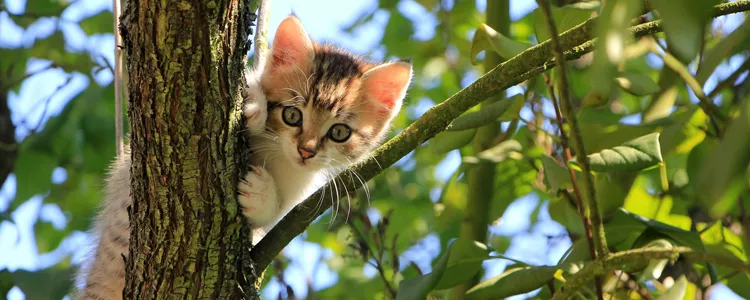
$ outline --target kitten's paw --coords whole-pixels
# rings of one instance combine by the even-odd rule
[[[246,120],[246,125],[251,134],[257,134],[261,133],[265,131],[267,116],[267,103],[264,98],[260,100],[252,100],[245,103],[243,107],[243,113]]]
[[[280,206],[275,183],[269,172],[263,168],[251,166],[252,171],[248,172],[244,178],[240,179],[238,186],[238,200],[243,213],[249,220],[252,226],[257,228],[271,224],[276,219]]]

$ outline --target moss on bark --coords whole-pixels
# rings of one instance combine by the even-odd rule
[[[220,1],[141,0],[129,2],[123,14],[122,32],[128,59],[129,83],[128,115],[131,127],[131,194],[133,202],[130,208],[131,232],[129,258],[126,262],[126,278],[125,299],[220,299],[259,298],[254,271],[247,254],[251,241],[244,220],[238,213],[235,188],[242,160],[239,133],[241,125],[239,88],[253,19],[252,13],[257,7],[257,1]]]

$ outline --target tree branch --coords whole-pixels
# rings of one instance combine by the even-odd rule
[[[464,112],[487,98],[538,74],[555,65],[551,61],[552,53],[551,42],[547,41],[530,48],[500,65],[451,97],[429,109],[417,120],[392,139],[374,151],[371,157],[353,168],[366,182],[413,150],[446,128],[450,122]],[[260,271],[264,270],[278,253],[295,237],[304,231],[316,217],[320,215],[329,207],[334,195],[327,193],[322,198],[322,192],[327,186],[320,189],[301,204],[290,211],[253,249],[250,255]],[[575,59],[593,50],[596,18],[593,18],[559,35],[562,49],[572,49],[566,53],[567,59]],[[719,4],[715,15],[725,15],[750,10],[750,0]],[[642,37],[662,30],[660,21],[654,21],[631,27],[630,31],[636,37]],[[342,175],[345,183],[344,190],[353,191],[361,185],[347,175]],[[339,192],[344,196],[344,191]]]
[[[560,107],[570,126],[571,135],[576,152],[577,159],[580,163],[583,178],[582,187],[585,192],[585,199],[576,184],[574,186],[577,198],[577,205],[584,224],[590,248],[596,251],[591,251],[593,260],[608,254],[605,232],[599,212],[593,178],[591,173],[587,155],[579,127],[575,110],[570,95],[565,63],[564,50],[560,43],[556,26],[553,19],[549,2],[542,0],[536,0],[543,14],[549,30],[554,51],[555,60],[558,64],[558,91],[560,104],[555,106],[563,140],[567,139],[564,134],[560,112]],[[595,280],[598,300],[603,300],[603,291],[601,278],[597,276]],[[572,182],[575,184],[575,174],[572,169],[568,167]],[[566,147],[566,160],[571,160],[570,149]],[[585,202],[589,206],[584,206]]]
[[[254,41],[255,45],[254,60],[254,66],[260,66],[264,63],[267,56],[268,46],[268,24],[270,16],[271,4],[271,0],[260,0],[258,12],[258,17],[256,23],[256,31]]]
[[[119,30],[121,11],[121,0],[113,0],[114,26],[115,45],[114,48],[115,64],[113,72],[114,77],[115,103],[115,134],[116,154],[118,158],[122,154],[124,147],[123,122],[123,103],[122,99],[123,91],[123,69],[124,63],[122,47],[122,37]]]
[[[570,299],[575,292],[596,276],[604,275],[620,267],[626,266],[637,261],[645,261],[653,259],[666,259],[675,260],[681,255],[695,262],[702,262],[718,264],[746,273],[750,273],[750,265],[747,263],[735,258],[706,252],[699,252],[687,247],[676,247],[669,249],[650,247],[627,250],[611,254],[602,260],[592,262],[569,278],[557,292],[553,296],[552,300]]]

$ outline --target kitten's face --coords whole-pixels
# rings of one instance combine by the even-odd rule
[[[279,27],[268,62],[261,77],[261,85],[268,100],[269,112],[266,125],[267,131],[278,136],[281,156],[295,166],[314,170],[326,168],[339,168],[347,166],[361,159],[377,145],[386,132],[390,122],[399,110],[411,77],[411,65],[401,62],[373,65],[335,48],[313,44],[295,17],[287,17]]]

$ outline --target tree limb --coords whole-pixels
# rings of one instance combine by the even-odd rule
[[[374,151],[370,158],[351,168],[358,172],[364,181],[369,180],[413,150],[446,128],[451,121],[467,110],[489,97],[541,73],[554,65],[552,61],[552,48],[550,42],[547,41],[532,47],[503,63],[478,79],[464,89],[431,108],[417,120],[392,139]],[[259,271],[264,270],[278,253],[295,237],[304,231],[316,217],[320,215],[329,207],[334,195],[327,193],[322,198],[322,192],[327,186],[320,189],[292,210],[255,246],[250,254]],[[567,59],[575,59],[593,50],[594,42],[596,18],[593,18],[561,34],[559,40],[563,49],[572,49],[566,52]],[[750,10],[750,0],[745,0],[717,5],[715,16],[730,14]],[[662,31],[661,21],[653,21],[631,27],[630,31],[636,38]],[[342,175],[345,185],[345,190],[352,192],[359,187],[358,181],[346,175]],[[339,192],[344,195],[344,191]]]
[[[606,238],[598,207],[593,177],[591,173],[586,150],[578,123],[576,113],[570,95],[564,51],[559,40],[557,30],[552,16],[549,2],[542,0],[536,0],[543,14],[551,36],[550,40],[553,46],[555,60],[558,64],[558,83],[559,105],[555,105],[562,140],[567,141],[562,124],[561,111],[570,126],[570,132],[576,152],[577,159],[580,163],[582,176],[582,188],[585,193],[581,193],[577,184],[575,173],[567,164],[571,158],[570,149],[565,144],[566,164],[575,190],[578,209],[584,224],[588,244],[593,260],[608,254]],[[596,276],[595,281],[598,300],[603,300],[603,291],[601,278]]]
[[[632,249],[611,254],[602,260],[591,262],[578,272],[565,280],[567,280],[559,290],[554,295],[553,300],[570,299],[577,290],[595,277],[604,275],[620,267],[626,266],[636,261],[645,261],[653,259],[666,259],[675,260],[681,255],[695,262],[702,262],[718,264],[731,268],[744,273],[750,273],[750,265],[747,263],[735,258],[706,252],[699,252],[687,247],[676,247],[669,249],[650,247],[644,248]]]

